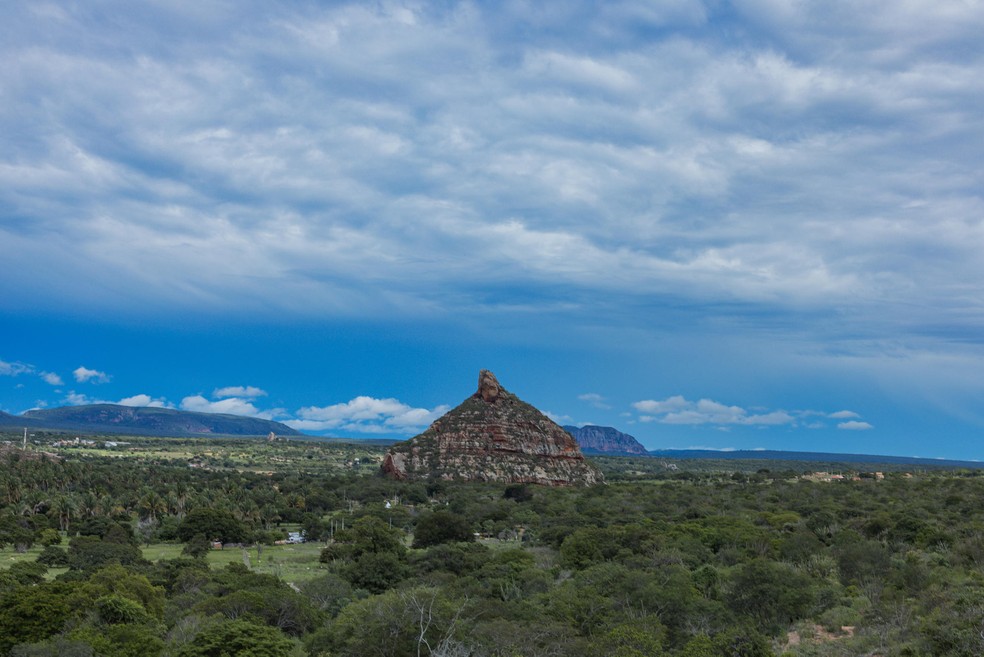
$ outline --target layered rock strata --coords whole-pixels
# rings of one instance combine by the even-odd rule
[[[574,437],[582,451],[589,454],[594,453],[620,455],[633,455],[648,456],[648,452],[633,436],[623,433],[612,427],[586,425],[581,427],[571,426],[562,427]]]
[[[412,439],[392,446],[385,457],[382,468],[387,475],[402,479],[437,479],[540,484],[566,486],[592,485],[604,481],[601,473],[585,459],[571,436],[537,409],[503,388],[491,372],[481,370],[478,390],[469,398],[437,420],[425,431]]]

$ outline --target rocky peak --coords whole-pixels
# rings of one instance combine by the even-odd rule
[[[488,370],[482,369],[479,374],[479,378],[478,389],[474,396],[480,397],[484,401],[488,403],[494,403],[498,400],[501,389],[500,385],[494,374]]]
[[[426,479],[433,478],[557,485],[589,485],[602,481],[602,474],[585,460],[573,438],[541,412],[505,389],[489,370],[481,370],[477,392],[436,421],[424,432],[407,441],[392,446],[384,459],[382,469],[387,475],[402,479]]]

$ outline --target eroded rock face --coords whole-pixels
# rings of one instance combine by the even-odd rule
[[[535,408],[504,389],[490,371],[481,370],[478,390],[470,397],[436,421],[420,435],[391,447],[381,467],[386,474],[400,479],[423,479],[432,478],[556,485],[590,485],[604,481],[601,473],[585,460],[573,438],[565,431]]]
[[[581,449],[586,453],[592,453],[648,456],[646,449],[633,436],[623,433],[612,427],[586,425],[581,427],[571,426],[562,427],[574,437]]]

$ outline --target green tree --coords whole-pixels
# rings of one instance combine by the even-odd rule
[[[89,571],[113,564],[119,564],[128,566],[139,565],[147,565],[139,548],[129,543],[122,543],[107,539],[102,539],[92,536],[77,536],[70,541],[68,552],[69,567],[74,570],[80,570]]]
[[[413,547],[418,548],[427,547],[444,543],[474,541],[474,533],[466,518],[450,511],[440,510],[422,516],[418,521],[414,530],[414,536]]]
[[[210,539],[226,543],[241,543],[246,540],[248,531],[246,526],[229,512],[209,507],[198,507],[189,512],[184,518],[178,528],[177,533],[180,540],[186,543],[199,535],[204,535]]]
[[[47,528],[40,531],[38,543],[45,547],[59,545],[62,541],[62,535],[56,530],[51,528]]]
[[[87,607],[84,599],[77,595],[72,585],[59,582],[52,582],[29,586],[22,586],[4,593],[0,597],[0,654],[8,654],[12,647],[20,643],[32,643],[42,641],[60,632],[66,621],[82,612]]]
[[[195,558],[204,559],[212,548],[212,543],[205,534],[197,534],[187,541],[181,553]]]
[[[336,559],[356,559],[365,554],[391,553],[403,559],[406,552],[406,547],[403,542],[404,533],[398,529],[391,527],[385,522],[373,516],[366,516],[356,521],[351,528],[336,533],[334,543],[323,550],[321,554],[321,561],[326,562]]]
[[[181,647],[176,653],[176,657],[290,657],[294,648],[294,643],[277,629],[264,625],[257,624],[244,619],[218,621],[206,627],[189,643]]]
[[[812,581],[793,567],[764,559],[756,559],[739,567],[733,578],[728,601],[733,610],[754,620],[757,626],[771,633],[776,633],[795,620],[803,617],[809,611],[813,598]]]

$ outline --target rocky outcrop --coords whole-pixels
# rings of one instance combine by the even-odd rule
[[[648,456],[647,449],[631,435],[623,433],[612,427],[586,425],[581,427],[571,426],[562,427],[574,437],[581,449],[586,453],[608,454],[615,455],[635,455]]]
[[[558,485],[591,485],[603,481],[601,473],[586,460],[571,436],[539,411],[503,388],[491,372],[481,370],[478,390],[469,398],[437,420],[425,431],[412,439],[392,446],[385,457],[382,468],[387,475],[402,479],[439,479]]]

